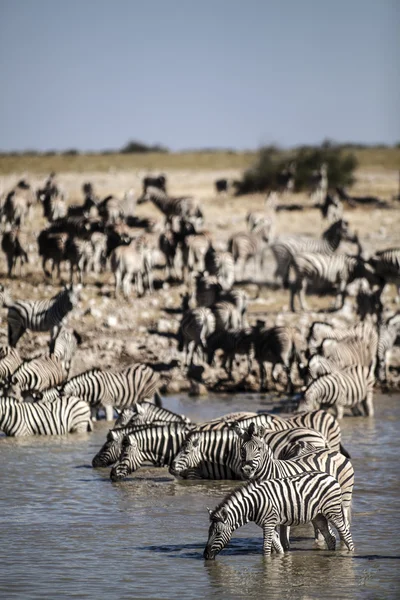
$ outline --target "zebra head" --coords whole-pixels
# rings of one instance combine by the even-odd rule
[[[113,481],[118,481],[135,471],[142,465],[144,458],[135,435],[127,435],[123,438],[122,445],[122,450],[118,461],[111,470],[110,475],[110,479]]]
[[[4,388],[3,389],[4,394],[5,396],[13,398],[19,401],[23,401],[23,399],[21,387],[20,383],[17,377],[12,376],[10,380],[9,381],[9,385]]]
[[[252,422],[248,427],[246,436],[243,440],[240,451],[241,465],[241,470],[242,474],[245,479],[255,479],[260,469],[268,458],[272,457],[272,453],[270,449],[263,438],[264,430],[261,426],[258,430]]]
[[[120,456],[122,448],[122,444],[124,437],[124,432],[116,429],[108,431],[106,442],[92,460],[92,465],[94,468],[110,466],[117,462]]]
[[[136,407],[134,404],[133,406],[125,408],[120,411],[118,409],[114,408],[114,409],[118,414],[118,416],[115,422],[114,427],[115,429],[118,428],[124,427],[129,423],[131,419],[135,417],[136,413]]]
[[[216,555],[227,545],[231,538],[234,528],[231,523],[229,517],[229,513],[225,507],[222,507],[213,511],[207,507],[210,517],[210,523],[208,539],[203,555],[204,559],[209,560],[214,560]]]
[[[170,473],[174,475],[180,475],[189,469],[197,467],[202,460],[202,456],[200,438],[200,432],[194,432],[188,434],[179,451],[172,463],[170,470]]]

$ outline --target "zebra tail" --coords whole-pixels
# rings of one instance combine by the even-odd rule
[[[350,454],[344,447],[340,442],[340,453],[346,457],[346,458],[351,459],[351,455]]]

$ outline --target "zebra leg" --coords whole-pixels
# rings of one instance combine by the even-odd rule
[[[263,554],[267,556],[271,554],[272,542],[275,533],[274,526],[269,523],[264,523],[263,528]],[[275,535],[275,548],[279,553],[283,553],[283,547],[278,543],[278,539]]]
[[[280,541],[282,545],[283,550],[285,551],[289,551],[290,547],[290,542],[289,538],[290,532],[290,526],[280,525],[279,532]]]
[[[93,421],[97,421],[97,408],[96,406],[92,406],[90,407],[91,415],[91,420]]]
[[[365,401],[364,402],[366,416],[371,417],[375,416],[374,415],[373,396],[373,391],[372,389],[368,389]]]
[[[308,305],[305,298],[306,294],[307,283],[307,279],[305,278],[301,281],[300,286],[300,288],[298,294],[299,295],[300,307],[302,311],[308,310]]]
[[[340,539],[346,546],[350,551],[354,551],[354,545],[350,531],[349,527],[348,527],[345,522],[342,508],[342,518],[338,517],[337,514],[330,516],[329,519],[334,525],[339,533]]]
[[[114,419],[114,407],[111,405],[108,404],[104,406],[106,421],[113,421]]]
[[[260,392],[262,392],[264,388],[266,372],[265,374],[265,368],[263,363],[260,359],[260,361],[258,361],[259,365],[260,379]]]
[[[336,419],[339,420],[343,418],[344,414],[344,407],[343,405],[336,402],[334,406],[334,408],[336,411]]]
[[[114,295],[116,299],[118,298],[120,289],[121,287],[121,274],[119,270],[117,270],[114,275],[115,281],[115,286]]]
[[[312,523],[316,532],[319,531],[321,532],[326,542],[327,546],[329,550],[335,550],[336,545],[336,541],[335,537],[329,530],[328,522],[326,517],[322,514],[318,514],[312,521]],[[316,540],[317,542],[317,537]]]

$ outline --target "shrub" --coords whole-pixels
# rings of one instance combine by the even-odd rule
[[[156,145],[149,145],[139,141],[133,140],[125,145],[121,150],[121,153],[167,153],[169,150],[165,147],[158,144]]]
[[[346,151],[328,140],[318,147],[304,146],[291,153],[284,153],[275,147],[265,147],[260,149],[256,163],[244,173],[242,180],[237,184],[237,195],[277,189],[277,176],[293,159],[296,163],[295,187],[296,191],[308,190],[312,173],[324,163],[328,165],[328,179],[330,187],[343,186],[351,186],[354,182],[354,172],[358,164],[356,157],[352,152]]]

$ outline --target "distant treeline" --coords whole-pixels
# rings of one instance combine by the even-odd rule
[[[71,148],[64,150],[54,150],[42,151],[30,149],[19,151],[0,151],[0,156],[61,156],[100,155],[133,154],[143,154],[156,153],[165,154],[172,153],[170,149],[164,145],[158,144],[151,145],[137,140],[131,140],[119,149],[106,149],[99,151],[81,151],[75,148]],[[339,150],[349,150],[378,149],[400,148],[400,141],[392,145],[384,144],[339,143],[326,140],[320,145],[302,145],[290,150],[282,149],[276,145],[267,146],[260,149],[260,152],[268,151],[269,155],[292,155],[303,154],[327,148]],[[177,152],[178,154],[191,153],[201,153],[208,154],[213,153],[240,154],[246,151],[229,148],[209,148],[189,149]],[[253,152],[250,149],[246,152]]]

